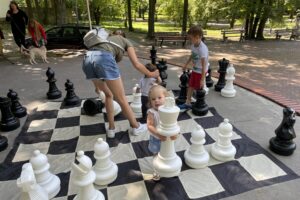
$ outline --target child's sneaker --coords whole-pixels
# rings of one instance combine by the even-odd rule
[[[133,135],[137,136],[142,134],[146,132],[147,130],[147,126],[148,125],[144,124],[139,123],[139,127],[137,128],[132,128],[132,126],[129,130],[129,132]]]
[[[193,107],[192,106],[191,104],[185,104],[187,103],[179,105],[178,106],[181,110],[185,109],[189,109]]]
[[[153,176],[152,180],[155,181],[159,181],[160,179],[160,175],[158,173],[155,172],[154,171]]]
[[[106,131],[108,139],[109,138],[114,138],[115,136],[115,129],[107,129]]]

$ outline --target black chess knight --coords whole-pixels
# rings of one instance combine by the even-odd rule
[[[176,103],[177,105],[184,104],[186,102],[187,96],[187,91],[189,79],[189,72],[187,71],[183,71],[182,75],[180,77],[180,83],[179,88],[180,86],[180,92],[178,98],[176,99]]]
[[[215,91],[219,91],[220,92],[224,87],[226,83],[225,77],[228,64],[229,64],[229,60],[227,60],[224,58],[218,61],[219,65],[219,71],[218,69],[219,77],[217,84],[215,86]]]
[[[296,122],[295,111],[291,108],[284,108],[283,111],[283,119],[281,123],[275,131],[276,137],[271,138],[270,141],[270,149],[274,152],[281,155],[287,156],[292,154],[296,148],[296,144],[292,141],[296,136],[294,128],[295,120]]]
[[[196,101],[192,106],[192,113],[198,116],[202,116],[207,114],[208,112],[208,106],[205,101],[205,95],[206,91],[203,89],[201,89],[196,91]]]
[[[47,93],[47,98],[50,99],[57,99],[61,97],[62,95],[60,89],[59,91],[56,85],[55,73],[49,66],[47,72],[46,70],[47,81],[49,84],[49,89]]]
[[[73,83],[68,79],[67,80],[65,84],[65,89],[67,92],[65,99],[64,97],[64,102],[66,106],[73,106],[79,104],[80,100],[78,96],[75,94],[74,89]]]
[[[2,97],[0,97],[0,101],[1,117],[2,115],[0,127],[1,131],[8,132],[6,131],[11,131],[16,129],[20,126],[20,122],[19,119],[14,116],[11,110],[11,102],[10,98]]]
[[[10,98],[12,103],[11,107],[11,111],[12,111],[15,117],[21,118],[27,115],[27,109],[21,105],[19,101],[18,94],[14,91],[11,89],[9,89],[9,91],[7,95],[8,98]]]
[[[103,102],[100,100],[92,99],[88,99],[84,102],[83,107],[84,110],[86,115],[92,116],[98,113],[101,113],[104,106]]]

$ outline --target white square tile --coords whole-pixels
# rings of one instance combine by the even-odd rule
[[[79,107],[73,107],[75,108],[61,109],[58,111],[58,118],[63,118],[70,117],[79,116],[81,113],[81,108]]]
[[[40,142],[42,143],[24,144],[20,144],[14,158],[12,162],[16,162],[29,160],[33,155],[33,153],[35,150],[39,150],[41,153],[46,154],[48,151],[50,143],[48,142]]]
[[[68,140],[79,136],[80,134],[80,127],[78,126],[73,126],[75,127],[60,128],[54,129],[51,139],[51,141],[55,141]]]
[[[81,151],[79,150],[86,151],[94,151],[94,146],[98,138],[103,138],[104,140],[106,139],[106,135],[100,134],[102,135],[86,136],[80,136],[78,140],[76,148],[76,152]]]
[[[126,144],[124,144],[120,143],[117,147],[114,147],[110,148],[111,154],[111,160],[116,163],[121,163],[129,161],[135,160],[137,159],[133,149],[130,143]]]
[[[136,136],[131,134],[132,133],[129,133],[130,141],[133,142],[137,142],[142,141],[149,140],[150,136],[150,132],[148,130],[143,133]]]
[[[101,123],[104,123],[104,118],[103,113],[99,113],[93,116],[84,115],[80,115],[80,125],[89,125]]]
[[[178,125],[180,126],[180,133],[189,133],[196,129],[197,125],[200,125],[197,122],[192,119],[187,119],[189,120],[184,120],[178,121]]]
[[[111,200],[149,200],[149,196],[144,182],[142,181],[138,182],[136,182],[128,184],[117,186],[112,187],[108,187],[107,190],[108,199]]]
[[[257,181],[260,181],[286,175],[286,174],[283,170],[267,157],[263,154],[259,154],[257,155],[246,157],[242,157],[238,159],[237,159],[246,171],[250,173],[253,178]]]
[[[192,109],[191,109],[187,111],[187,114],[194,119],[197,118],[212,117],[213,115],[209,110],[207,114],[203,116],[199,116],[195,115],[192,113]]]
[[[214,140],[217,141],[219,133],[218,128],[219,127],[214,127],[216,128],[211,128],[205,129],[205,130],[210,137]],[[231,139],[232,140],[241,139],[241,136],[237,134],[237,133],[233,131],[233,133]]]
[[[56,110],[60,110],[61,104],[63,102],[48,102],[46,103],[45,103],[41,105],[40,104],[37,108],[37,111],[41,111]]]
[[[154,168],[153,167],[153,156],[148,156],[150,157],[146,157],[139,159],[138,158],[139,167],[140,165],[141,172],[143,176],[144,180],[151,180],[153,177]]]
[[[116,133],[119,132],[123,131],[124,132],[128,130],[130,126],[129,123],[129,121],[127,120],[122,120],[118,121],[115,121],[115,131]],[[105,122],[105,124],[106,130],[107,130],[109,126],[108,122]]]
[[[210,168],[205,168],[201,169],[187,170],[180,173],[179,178],[181,180],[183,187],[184,187],[187,194],[191,199],[204,197],[205,196],[212,195],[224,191],[224,189],[217,179],[214,175]]]
[[[16,180],[12,180],[10,181],[2,181],[0,182],[1,200],[18,200],[23,199],[21,189],[17,187]]]
[[[50,165],[50,169],[51,173],[56,174],[60,173],[65,172],[71,171],[71,166],[72,164],[75,160],[75,153],[64,153],[66,154],[53,155],[49,154],[47,155],[48,161]]]
[[[177,138],[174,142],[176,152],[182,151],[188,149],[190,145],[187,140],[186,140],[182,134],[179,134]]]
[[[57,119],[56,118],[54,119],[47,119],[37,120],[33,120],[30,124],[28,129],[27,132],[32,132],[46,130],[50,130],[55,128],[56,123]]]

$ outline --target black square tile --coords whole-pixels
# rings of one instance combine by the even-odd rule
[[[106,134],[105,124],[103,123],[97,123],[99,124],[85,125],[81,125],[80,128],[80,135],[83,136],[90,136],[102,134]]]
[[[153,153],[149,151],[148,146],[149,142],[148,140],[146,141],[135,142],[131,144],[135,153],[135,154],[137,157],[138,158],[142,158],[150,156],[154,155],[153,154]]]
[[[80,116],[75,116],[75,117],[59,118],[57,120],[55,128],[63,128],[68,127],[79,126],[80,120]]]
[[[79,136],[75,138],[67,140],[57,141],[53,141],[51,142],[49,147],[48,154],[52,154],[55,155],[60,154],[71,153],[75,152]]]

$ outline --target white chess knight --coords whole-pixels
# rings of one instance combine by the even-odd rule
[[[236,149],[234,145],[231,142],[231,138],[233,134],[232,129],[233,131],[233,128],[228,119],[224,119],[224,122],[223,122],[219,125],[218,130],[219,133],[217,141],[212,145],[211,151],[211,155],[216,159],[222,161],[226,161],[233,160],[236,153]]]
[[[49,200],[47,191],[42,188],[41,186],[36,183],[36,181],[32,166],[30,163],[25,163],[22,167],[22,171],[20,176],[17,180],[17,186],[23,189],[22,190],[21,200]]]
[[[180,128],[177,123],[177,120],[180,110],[175,104],[175,101],[173,97],[166,97],[165,104],[159,107],[159,114],[160,120],[159,125],[156,130],[163,136],[167,137],[167,141],[161,141],[161,147],[159,152],[157,156],[153,160],[153,166],[157,173],[162,177],[171,177],[178,176],[181,170],[182,162],[180,158],[176,153],[175,148],[174,141],[169,138],[176,135],[180,133]]]
[[[200,125],[197,125],[195,130],[193,132],[192,130],[191,139],[191,143],[192,143],[189,149],[186,150],[184,154],[185,162],[187,165],[193,168],[203,168],[207,166],[209,161],[209,155],[207,151],[206,151],[204,147],[205,141],[205,133],[203,129]]]
[[[105,200],[104,196],[100,191],[96,190],[93,184],[96,178],[95,172],[92,169],[92,162],[90,158],[86,156],[85,156],[83,151],[78,151],[76,159],[78,163],[77,165],[74,161],[74,163],[72,163],[72,173],[71,171],[72,177],[72,184],[76,185],[79,189],[79,191],[75,197],[74,200]]]
[[[234,97],[236,94],[236,90],[234,88],[233,82],[235,79],[234,74],[235,76],[235,67],[234,69],[233,64],[230,63],[228,69],[227,67],[226,73],[225,80],[226,78],[226,83],[224,87],[221,91],[221,95],[225,97]]]
[[[130,105],[131,108],[134,113],[136,118],[138,118],[142,117],[142,111],[141,106],[142,108],[141,98],[142,94],[141,93],[139,84],[136,84],[134,88],[133,86],[133,100]]]
[[[98,139],[94,146],[94,156],[96,160],[96,162],[94,166],[94,171],[96,175],[96,177],[95,184],[100,185],[106,185],[112,183],[117,177],[118,172],[118,168],[117,165],[110,160],[110,153],[108,144],[101,138],[98,138]]]
[[[30,162],[32,166],[36,179],[37,183],[45,190],[47,191],[49,198],[50,199],[54,197],[59,193],[60,189],[60,179],[49,171],[50,165],[48,162],[48,158],[38,150],[35,150],[32,157],[30,158]]]
[[[114,100],[113,101],[114,113],[114,117],[115,116],[122,112],[120,105]],[[104,92],[102,91],[101,90],[99,96],[101,100],[105,103],[106,98]],[[106,110],[107,109],[103,108],[103,112],[106,112]]]

